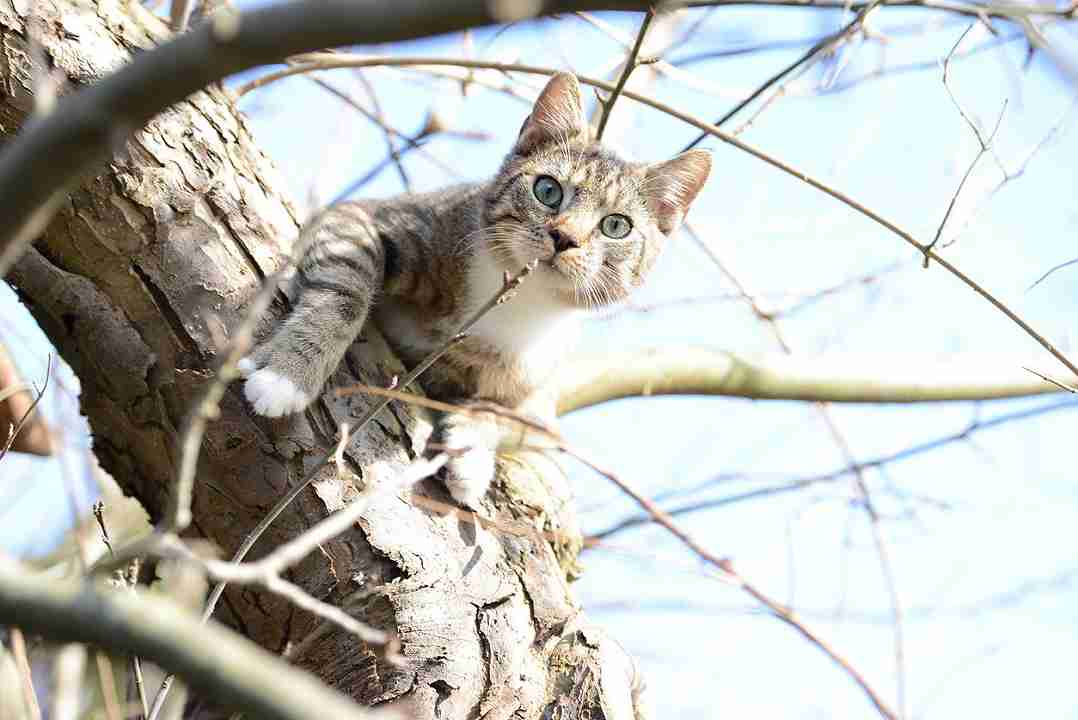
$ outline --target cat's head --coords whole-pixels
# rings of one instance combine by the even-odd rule
[[[580,86],[573,74],[556,74],[541,93],[514,146],[490,188],[483,210],[489,246],[507,270],[513,271],[538,258],[540,279],[566,301],[578,306],[597,307],[622,300],[645,279],[667,238],[677,230],[689,207],[706,182],[711,166],[710,153],[698,149],[654,165],[628,162],[593,140],[582,109]]]

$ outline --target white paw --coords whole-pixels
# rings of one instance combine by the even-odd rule
[[[310,404],[311,400],[307,393],[301,390],[289,379],[267,368],[263,368],[250,374],[244,386],[244,394],[256,412],[263,416],[274,417],[301,411]]]
[[[452,497],[463,506],[472,509],[477,509],[488,490],[494,473],[494,455],[488,451],[473,451],[458,459],[450,465],[450,471],[446,476],[446,485]]]
[[[249,357],[244,357],[237,362],[237,369],[241,376],[245,378],[254,373],[257,368],[253,360]]]
[[[452,433],[447,443],[448,448],[454,450],[464,450],[463,454],[454,457],[449,461],[445,478],[447,488],[454,499],[465,507],[478,508],[489,487],[495,472],[495,453],[482,445],[477,434],[465,429],[459,429]]]

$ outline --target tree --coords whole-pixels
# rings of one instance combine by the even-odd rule
[[[241,328],[253,304],[272,301],[258,334],[284,312],[284,299],[257,290],[276,275],[300,223],[274,169],[255,143],[229,92],[212,82],[240,69],[284,54],[360,40],[394,40],[487,22],[488,3],[448,3],[432,14],[425,3],[402,3],[373,26],[371,14],[348,3],[327,3],[319,12],[272,9],[236,17],[225,10],[164,49],[150,50],[170,34],[157,19],[137,5],[40,3],[31,15],[0,16],[7,46],[17,49],[5,68],[4,128],[19,127],[33,110],[45,116],[0,159],[0,181],[12,167],[31,168],[30,182],[4,187],[12,212],[4,259],[21,254],[7,275],[84,384],[84,407],[104,466],[161,520],[162,536],[184,527],[182,492],[175,506],[177,477],[194,479],[189,537],[205,537],[232,553],[283,495],[316,471],[314,491],[301,492],[262,536],[252,555],[269,557],[359,493],[403,476],[418,483],[403,504],[396,492],[376,494],[347,531],[277,568],[281,572],[246,579],[203,561],[203,569],[277,591],[230,585],[217,616],[264,647],[282,651],[325,683],[365,703],[397,700],[414,717],[631,716],[640,685],[631,659],[577,608],[567,581],[583,543],[564,476],[553,461],[538,452],[517,454],[504,468],[495,492],[497,512],[488,524],[452,509],[437,481],[412,476],[427,428],[422,407],[394,402],[350,438],[340,463],[332,460],[343,422],[355,422],[382,401],[369,395],[327,396],[304,416],[275,423],[251,416],[237,391],[216,381],[215,369],[243,347]],[[613,378],[609,358],[565,381],[563,409],[654,391],[657,379],[671,383],[661,391],[809,399],[915,399],[911,385],[871,377],[858,386],[846,372],[808,372],[691,350],[629,356]],[[406,374],[374,330],[367,330],[333,381],[339,388],[360,384],[385,388]],[[728,561],[698,546],[701,555],[840,662],[886,715],[895,713],[868,680],[778,603],[739,576]],[[1037,378],[937,384],[932,398],[1032,394],[1047,389]],[[64,79],[87,86],[48,115],[48,77],[32,60],[44,52]],[[71,172],[94,169],[45,207],[58,210],[31,249],[35,213]],[[300,57],[291,72],[364,61],[334,56]],[[621,96],[649,99],[625,88],[630,71],[605,84],[607,109]],[[211,680],[171,657],[217,699],[243,703]],[[643,6],[643,3],[551,3],[544,10]],[[140,549],[159,555],[183,554],[186,547],[172,541],[145,544]],[[876,4],[858,9],[855,21],[827,42],[835,44],[854,33]],[[378,643],[380,630],[401,638],[403,659]],[[900,234],[941,265],[961,273],[928,244]],[[353,627],[329,610],[340,606],[372,628]],[[26,163],[47,148],[65,159]],[[642,499],[651,517],[679,529]],[[639,59],[640,41],[630,48],[629,71]],[[102,635],[66,637],[103,643]],[[95,161],[112,152],[105,171]]]

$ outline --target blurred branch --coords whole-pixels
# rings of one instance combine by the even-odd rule
[[[1078,264],[1078,257],[1070,260],[1065,261],[1054,266],[1044,273],[1035,281],[1030,286],[1027,290],[1031,290],[1041,283],[1054,273],[1073,265]]]
[[[1059,411],[1078,409],[1078,400],[1065,399],[1060,401],[1001,415],[985,420],[975,420],[960,431],[912,446],[899,451],[857,462],[862,470],[879,468],[937,450],[947,445],[967,440],[976,433],[1008,424]],[[813,486],[837,481],[854,472],[854,467],[846,466],[829,472],[807,476],[781,484],[758,488],[733,495],[690,502],[668,508],[666,512],[673,517],[677,517],[757,499],[763,499],[799,491]],[[650,524],[652,520],[649,515],[639,514],[624,519],[589,536],[587,540],[590,546],[627,530]],[[752,480],[751,474],[737,475],[725,474],[719,478],[714,478],[695,486],[679,491],[678,495],[702,491],[716,484],[732,482],[736,480]]]
[[[36,395],[28,402],[22,393],[29,392],[15,383],[15,370],[1,345],[0,348],[0,434],[0,460],[12,449],[43,455],[51,455],[52,451],[48,428],[40,418],[34,416],[35,411],[48,387],[52,371],[52,356],[48,358],[45,378],[39,391],[35,386]],[[23,438],[23,430],[29,426],[30,432]]]
[[[416,149],[421,148],[414,139],[393,127],[387,122],[372,90],[367,91],[374,107],[374,112],[367,109],[348,93],[317,77],[312,76],[308,78],[314,83],[339,99],[382,130],[387,148],[388,156],[396,168],[404,189],[411,192],[411,183],[401,161],[401,152],[396,148],[394,137],[398,137],[404,140],[406,144]]]
[[[646,63],[653,72],[701,93],[722,97],[732,96],[735,90],[715,84],[694,73],[685,70],[662,59],[662,53],[670,49],[678,47],[683,40],[666,43],[664,50],[650,55],[646,58]],[[631,49],[634,43],[633,37],[624,33],[615,26],[599,17],[585,12],[578,12],[576,16],[627,50]],[[686,33],[694,32],[691,27]],[[694,28],[699,29],[698,23]]]
[[[313,677],[215,624],[204,625],[177,605],[148,591],[137,597],[121,592],[108,592],[85,582],[62,582],[28,572],[15,562],[0,556],[0,621],[52,640],[90,644],[119,654],[136,653],[180,675],[193,687],[220,702],[266,720],[322,720],[327,717],[358,720],[372,716],[339,693],[325,687]]]
[[[145,720],[149,714],[149,709],[145,691],[144,679],[141,664],[141,660],[138,655],[131,655],[131,669],[142,713],[141,719]],[[92,511],[101,533],[101,538],[105,545],[110,557],[115,557],[115,550],[107,526],[105,518],[105,505],[101,500],[92,505]],[[127,571],[123,575],[125,587],[133,592],[138,582],[138,560],[130,562]]]
[[[827,88],[821,91],[821,94],[837,94],[874,80],[893,77],[914,72],[939,69],[939,60],[937,56],[932,59],[877,67],[876,69],[834,83]],[[951,57],[952,61],[966,59],[1007,45],[1024,39],[1023,33],[1019,31],[1008,34],[1000,34],[964,51],[954,53]]]
[[[24,704],[29,720],[41,720],[42,717],[40,707],[38,703],[33,683],[32,671],[28,657],[25,639],[21,630],[17,626],[9,629],[9,638],[11,650],[21,682],[21,687]]]
[[[616,399],[668,395],[711,395],[757,399],[863,403],[904,403],[962,401],[1010,398],[1059,392],[1056,386],[1025,374],[1017,363],[991,362],[982,356],[956,357],[945,363],[929,358],[879,356],[793,357],[781,355],[743,356],[733,352],[694,346],[668,346],[640,350],[586,355],[576,359],[559,376],[558,414],[563,414]]]
[[[762,313],[768,317],[779,318],[794,315],[827,298],[858,288],[871,286],[881,282],[884,276],[896,273],[912,265],[907,261],[898,261],[868,272],[851,276],[836,283],[812,290],[797,290],[791,289],[757,292],[754,296]],[[647,303],[628,302],[612,311],[601,315],[604,319],[616,317],[624,313],[647,313],[679,307],[726,303],[743,300],[742,293],[732,292],[669,298]]]
[[[861,500],[861,504],[870,520],[874,543],[892,610],[897,704],[897,717],[901,719],[907,716],[905,687],[904,634],[901,605],[889,552],[880,525],[880,517],[868,487],[863,471],[859,466],[847,438],[841,430],[828,402],[818,401],[815,406],[835,444],[849,466],[854,469],[854,487]],[[792,348],[781,328],[777,317],[763,312],[754,296],[748,292],[745,285],[726,265],[719,256],[695,231],[691,225],[686,224],[686,229],[697,244],[712,261],[720,273],[735,287],[757,318],[767,326],[784,355],[792,355]]]
[[[794,50],[818,43],[831,33],[821,35],[817,34],[810,37],[763,42],[755,44],[705,50],[685,54],[670,60],[669,63],[678,67],[705,62],[711,60],[784,50]],[[897,36],[922,35],[931,30],[936,29],[940,23],[918,23],[888,28],[887,37],[892,38]],[[933,63],[934,68],[939,63]]]
[[[1031,16],[1054,16],[1072,19],[1078,14],[1078,3],[1072,1],[1069,6],[1045,5],[1004,2],[989,3],[955,2],[948,0],[885,0],[886,8],[925,8],[978,18],[994,18],[1014,20]],[[844,2],[840,0],[686,0],[674,2],[672,6],[686,8],[724,6],[761,6],[812,9],[837,9],[856,12],[876,3],[872,2]]]
[[[1021,17],[1019,22],[1031,46],[1042,51],[1073,86],[1078,86],[1078,66],[1072,57],[1065,53],[1060,51],[1049,41],[1040,28],[1030,16]],[[1078,12],[1078,0],[1072,0],[1067,17],[1074,19]]]
[[[78,720],[81,715],[80,701],[86,660],[86,647],[71,642],[58,649],[53,665],[53,690],[51,700],[52,720]]]

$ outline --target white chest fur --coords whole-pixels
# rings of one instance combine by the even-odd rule
[[[527,278],[511,299],[487,313],[469,333],[502,352],[514,357],[518,366],[531,377],[542,377],[548,375],[572,348],[578,339],[584,315],[583,311],[560,300],[554,292],[553,280],[540,268]],[[470,273],[469,290],[471,311],[477,309],[503,287],[503,272],[489,254],[483,253],[474,258]]]

